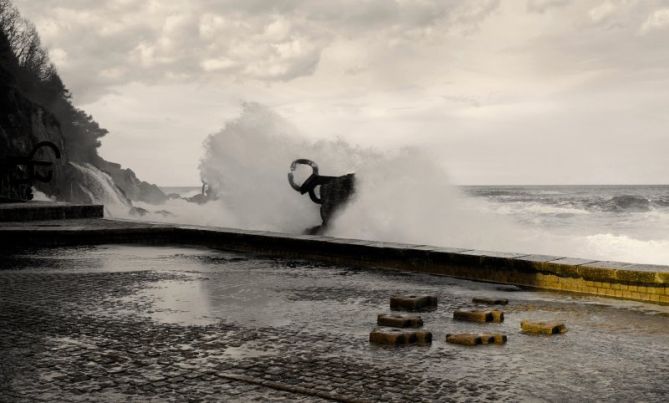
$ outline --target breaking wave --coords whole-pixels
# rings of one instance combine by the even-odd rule
[[[644,197],[632,195],[622,195],[613,197],[601,206],[606,211],[618,212],[622,211],[643,212],[651,210],[651,202]]]

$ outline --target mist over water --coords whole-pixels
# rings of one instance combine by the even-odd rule
[[[355,147],[341,141],[308,141],[291,123],[259,104],[246,104],[239,118],[226,123],[222,130],[208,137],[200,167],[202,178],[216,194],[218,199],[199,205],[178,199],[168,201],[162,208],[173,215],[149,214],[141,218],[147,220],[297,233],[320,223],[319,207],[289,187],[286,176],[291,162],[298,158],[309,158],[319,163],[321,175],[339,175],[356,172],[356,193],[352,201],[335,218],[327,235],[342,237],[513,252],[546,254],[631,262],[669,264],[669,207],[661,204],[669,200],[669,191],[661,189],[653,202],[641,194],[629,195],[624,192],[607,194],[591,191],[569,198],[565,192],[551,188],[526,191],[519,188],[459,188],[449,183],[448,176],[431,152],[414,148],[389,153]],[[297,177],[306,178],[311,171],[301,171]],[[150,211],[156,210],[156,206],[138,204]]]

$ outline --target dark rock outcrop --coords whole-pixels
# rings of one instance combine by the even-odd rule
[[[152,204],[160,204],[165,202],[168,198],[157,185],[139,180],[134,172],[130,168],[123,169],[120,164],[109,162],[100,158],[95,165],[103,171],[110,175],[114,182],[130,200],[136,201],[140,201]]]

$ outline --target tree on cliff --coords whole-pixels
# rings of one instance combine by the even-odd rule
[[[41,42],[35,26],[20,15],[18,11],[9,0],[0,0],[0,42],[8,44],[11,51],[3,53],[7,56],[0,61],[16,80],[16,85],[23,94],[37,104],[41,105],[54,114],[60,123],[65,141],[66,152],[69,159],[75,161],[96,163],[100,158],[96,150],[100,145],[100,138],[109,132],[100,126],[90,115],[74,106],[71,101],[71,94],[63,83]]]

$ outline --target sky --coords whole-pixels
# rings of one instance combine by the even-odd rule
[[[75,102],[109,130],[100,151],[104,158],[132,168],[142,179],[165,186],[197,185],[204,139],[240,114],[243,102],[258,102],[287,119],[306,137],[313,139],[340,139],[357,145],[390,151],[405,147],[420,147],[447,171],[452,181],[459,184],[632,184],[669,183],[669,0],[473,0],[469,1],[403,0],[104,0],[13,0],[23,15],[34,23]]]

